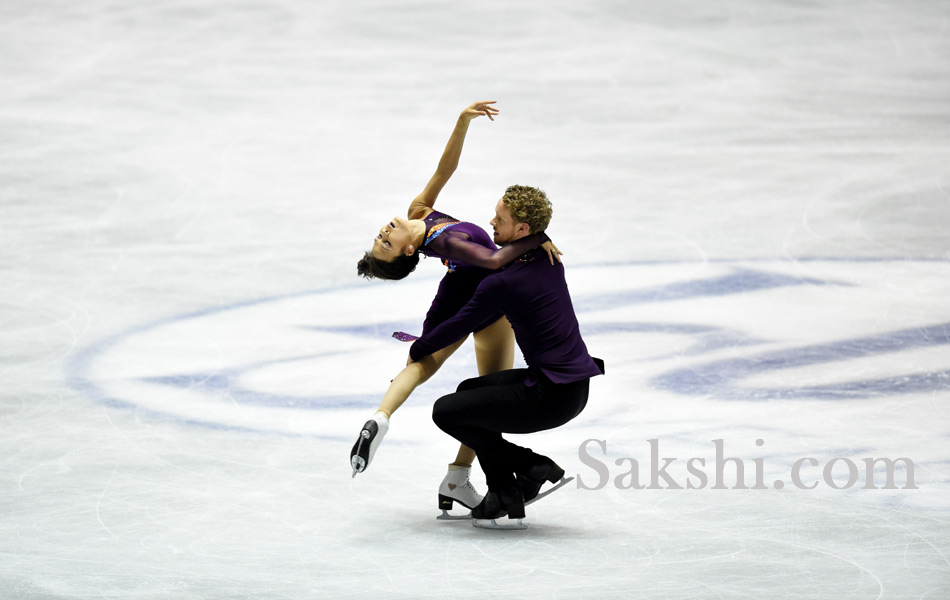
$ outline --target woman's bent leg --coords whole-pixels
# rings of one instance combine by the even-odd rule
[[[393,379],[378,409],[371,419],[365,423],[350,453],[350,460],[354,476],[363,471],[369,466],[378,448],[389,429],[389,418],[405,401],[417,387],[429,379],[464,341],[463,339],[420,361],[410,363]]]
[[[417,387],[422,384],[438,371],[447,359],[461,346],[465,338],[419,361],[408,364],[392,381],[381,402],[378,410],[383,411],[389,418],[403,404]]]
[[[503,316],[492,324],[473,334],[479,375],[486,375],[497,372],[512,369],[514,361],[514,333],[506,317]]]

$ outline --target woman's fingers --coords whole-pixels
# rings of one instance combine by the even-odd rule
[[[562,262],[560,257],[563,253],[549,240],[542,244],[542,248],[547,252],[549,259],[550,263],[553,267],[555,258],[556,258],[559,263]]]
[[[498,109],[489,105],[495,104],[497,101],[480,101],[482,102],[477,102],[470,106],[470,109],[479,114],[487,116],[490,120],[494,121],[493,116],[499,113]]]

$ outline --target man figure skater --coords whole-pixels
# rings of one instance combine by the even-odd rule
[[[586,407],[590,378],[603,373],[603,362],[590,356],[582,339],[565,279],[563,266],[558,262],[553,268],[544,249],[534,249],[483,280],[472,298],[458,313],[413,343],[409,355],[414,362],[462,338],[491,314],[501,312],[508,318],[528,366],[524,369],[513,369],[463,381],[455,393],[440,398],[433,407],[433,420],[441,429],[475,451],[485,475],[489,493],[472,511],[475,526],[498,528],[523,528],[524,505],[537,497],[544,482],[560,482],[565,472],[550,459],[503,439],[502,433],[530,433],[558,427],[576,417]],[[491,222],[494,242],[500,246],[547,229],[553,211],[544,191],[525,186],[511,186],[497,203],[495,217]],[[504,516],[518,520],[516,525],[499,525],[495,520]]]

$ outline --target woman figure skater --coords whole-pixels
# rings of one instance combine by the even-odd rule
[[[539,245],[545,245],[551,263],[560,252],[541,234],[530,236],[498,249],[485,231],[472,223],[459,221],[432,208],[439,194],[457,167],[469,123],[478,116],[486,116],[493,121],[498,112],[493,101],[475,102],[462,111],[442,155],[436,171],[423,190],[409,205],[407,219],[396,217],[380,229],[371,249],[358,263],[358,274],[364,277],[396,280],[404,278],[416,268],[420,254],[441,258],[448,269],[441,281],[423,324],[424,333],[456,314],[469,300],[484,277]],[[351,452],[351,463],[354,477],[367,468],[388,429],[390,417],[418,386],[427,381],[464,342],[464,338],[419,362],[410,362],[392,381],[375,414],[364,426]],[[479,376],[513,368],[514,334],[506,318],[499,313],[486,320],[473,334]],[[449,518],[448,511],[455,501],[470,509],[478,505],[483,498],[468,481],[475,452],[462,444],[439,488],[439,506],[443,511],[442,518]],[[394,337],[411,342],[416,337],[396,332]]]

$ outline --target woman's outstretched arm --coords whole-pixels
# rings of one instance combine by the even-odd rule
[[[461,112],[443,153],[435,173],[430,179],[423,191],[411,202],[408,212],[408,218],[413,219],[424,218],[433,207],[439,194],[457,168],[468,127],[471,120],[483,115],[494,121],[493,117],[498,114],[498,110],[492,106],[496,101],[484,101],[474,103]]]
[[[563,254],[551,241],[545,232],[529,235],[512,242],[496,250],[491,249],[464,238],[447,232],[434,241],[432,245],[437,248],[441,255],[456,261],[486,269],[495,270],[507,264],[540,245],[544,248],[548,255],[549,261],[553,265],[555,260],[562,262],[559,255]]]

